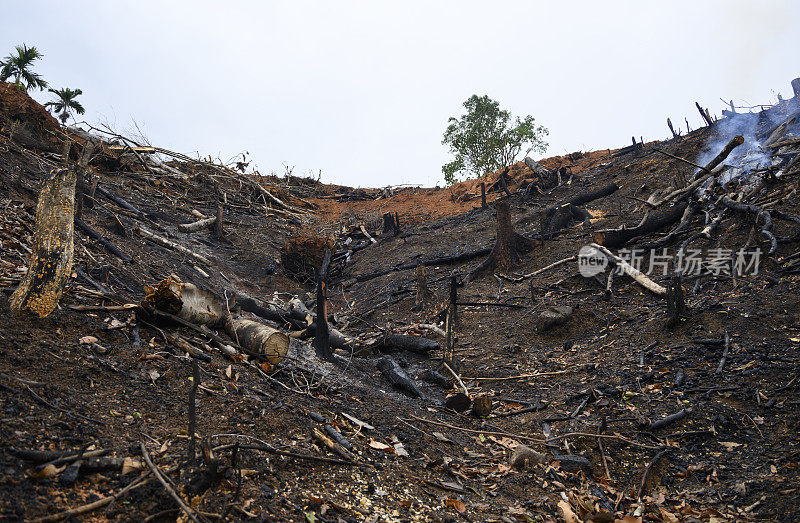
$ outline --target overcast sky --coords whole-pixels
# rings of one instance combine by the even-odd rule
[[[0,23],[0,56],[6,56],[19,42],[37,46],[44,56],[35,68],[55,87],[82,88],[87,122],[105,122],[124,132],[136,121],[153,144],[187,153],[199,152],[226,159],[248,150],[261,173],[282,172],[286,163],[299,175],[322,172],[323,181],[360,187],[407,183],[435,184],[442,180],[441,165],[450,159],[441,141],[448,117],[462,114],[462,104],[471,94],[487,94],[516,115],[530,114],[550,130],[548,155],[628,145],[632,135],[650,140],[667,137],[666,116],[682,126],[686,116],[694,129],[701,123],[693,102],[698,101],[718,115],[723,106],[720,97],[744,105],[774,103],[778,93],[791,98],[790,79],[800,76],[800,1],[551,2],[423,1],[215,2],[43,1],[5,2]],[[46,92],[34,96],[46,101]]]

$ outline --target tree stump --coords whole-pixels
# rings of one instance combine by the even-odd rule
[[[497,219],[497,228],[495,244],[490,254],[482,264],[466,277],[466,282],[472,281],[493,269],[508,270],[520,259],[521,255],[530,251],[540,243],[525,237],[515,232],[512,227],[510,210],[507,202],[498,200],[495,204]]]

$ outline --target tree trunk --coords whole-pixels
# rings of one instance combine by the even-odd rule
[[[317,282],[316,310],[317,314],[316,321],[315,336],[313,344],[317,356],[330,362],[333,357],[333,352],[331,348],[329,327],[327,319],[328,315],[327,300],[327,287],[328,267],[330,263],[331,253],[330,249],[326,248],[321,267],[318,273]]]
[[[522,253],[531,251],[539,242],[527,238],[515,232],[511,224],[510,210],[507,202],[498,200],[495,204],[497,216],[497,231],[495,244],[487,259],[466,278],[466,282],[472,281],[489,270],[496,268],[507,270],[517,261]]]
[[[689,204],[686,201],[675,204],[670,208],[657,213],[653,212],[648,214],[638,226],[628,228],[624,227],[616,229],[599,230],[594,233],[594,242],[598,244],[611,248],[616,248],[624,245],[631,240],[653,232],[658,231],[680,220]]]
[[[33,251],[30,258],[28,271],[10,299],[11,310],[18,313],[26,309],[41,318],[48,316],[56,307],[63,291],[63,287],[71,274],[73,259],[74,214],[76,169],[54,169],[45,181],[38,200]]]

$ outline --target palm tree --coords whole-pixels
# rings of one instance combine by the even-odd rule
[[[82,94],[82,90],[76,89],[64,88],[57,90],[50,88],[49,91],[57,96],[57,100],[53,102],[48,102],[43,105],[46,107],[52,107],[54,111],[59,117],[64,125],[74,109],[77,114],[84,114],[85,111],[83,107],[75,98]]]
[[[16,55],[12,54],[8,56],[0,62],[0,81],[6,81],[13,76],[17,87],[21,88],[24,82],[26,91],[32,87],[36,87],[42,90],[47,87],[47,82],[42,79],[40,75],[29,70],[33,62],[39,59],[43,56],[35,47],[28,47],[24,44],[15,47]]]

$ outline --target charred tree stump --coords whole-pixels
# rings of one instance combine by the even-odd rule
[[[487,259],[466,278],[468,283],[492,269],[497,268],[504,270],[510,269],[515,262],[519,260],[521,254],[529,252],[540,243],[525,237],[515,232],[511,224],[511,217],[508,203],[499,200],[495,205],[497,216],[497,231],[495,244]]]
[[[225,236],[223,224],[223,205],[218,205],[216,213],[216,220],[214,224],[213,234],[216,238],[221,239]]]
[[[507,165],[501,172],[499,176],[499,180],[502,190],[507,194],[505,195],[512,196],[508,188],[506,176],[510,169]]]
[[[673,136],[673,138],[677,138],[681,136],[680,135],[674,128],[670,118],[667,118],[667,124]]]
[[[418,310],[424,310],[433,300],[433,294],[427,284],[425,265],[420,264],[416,270],[416,286],[415,309]]]
[[[796,78],[791,81],[791,85],[794,93],[794,98],[796,99],[800,99],[800,78]]]
[[[481,182],[481,207],[484,208],[487,206],[486,197],[486,186],[485,182]]]
[[[700,106],[699,102],[695,102],[696,106],[701,115],[701,116],[708,126],[710,126],[713,124],[713,120],[711,119],[710,115],[707,110],[705,110]]]
[[[316,313],[317,311],[315,335],[313,345],[317,356],[328,361],[332,361],[333,357],[333,353],[330,341],[330,332],[327,319],[328,318],[327,297],[327,285],[328,271],[331,255],[330,249],[326,249],[317,279],[317,294],[316,298],[317,306]]]
[[[391,233],[395,236],[399,235],[400,231],[399,217],[397,213],[393,214],[389,212],[383,214],[383,228],[382,235],[386,236]]]
[[[666,287],[666,295],[668,320],[667,325],[669,327],[675,326],[686,313],[685,295],[683,290],[681,274],[676,272],[671,278]]]

